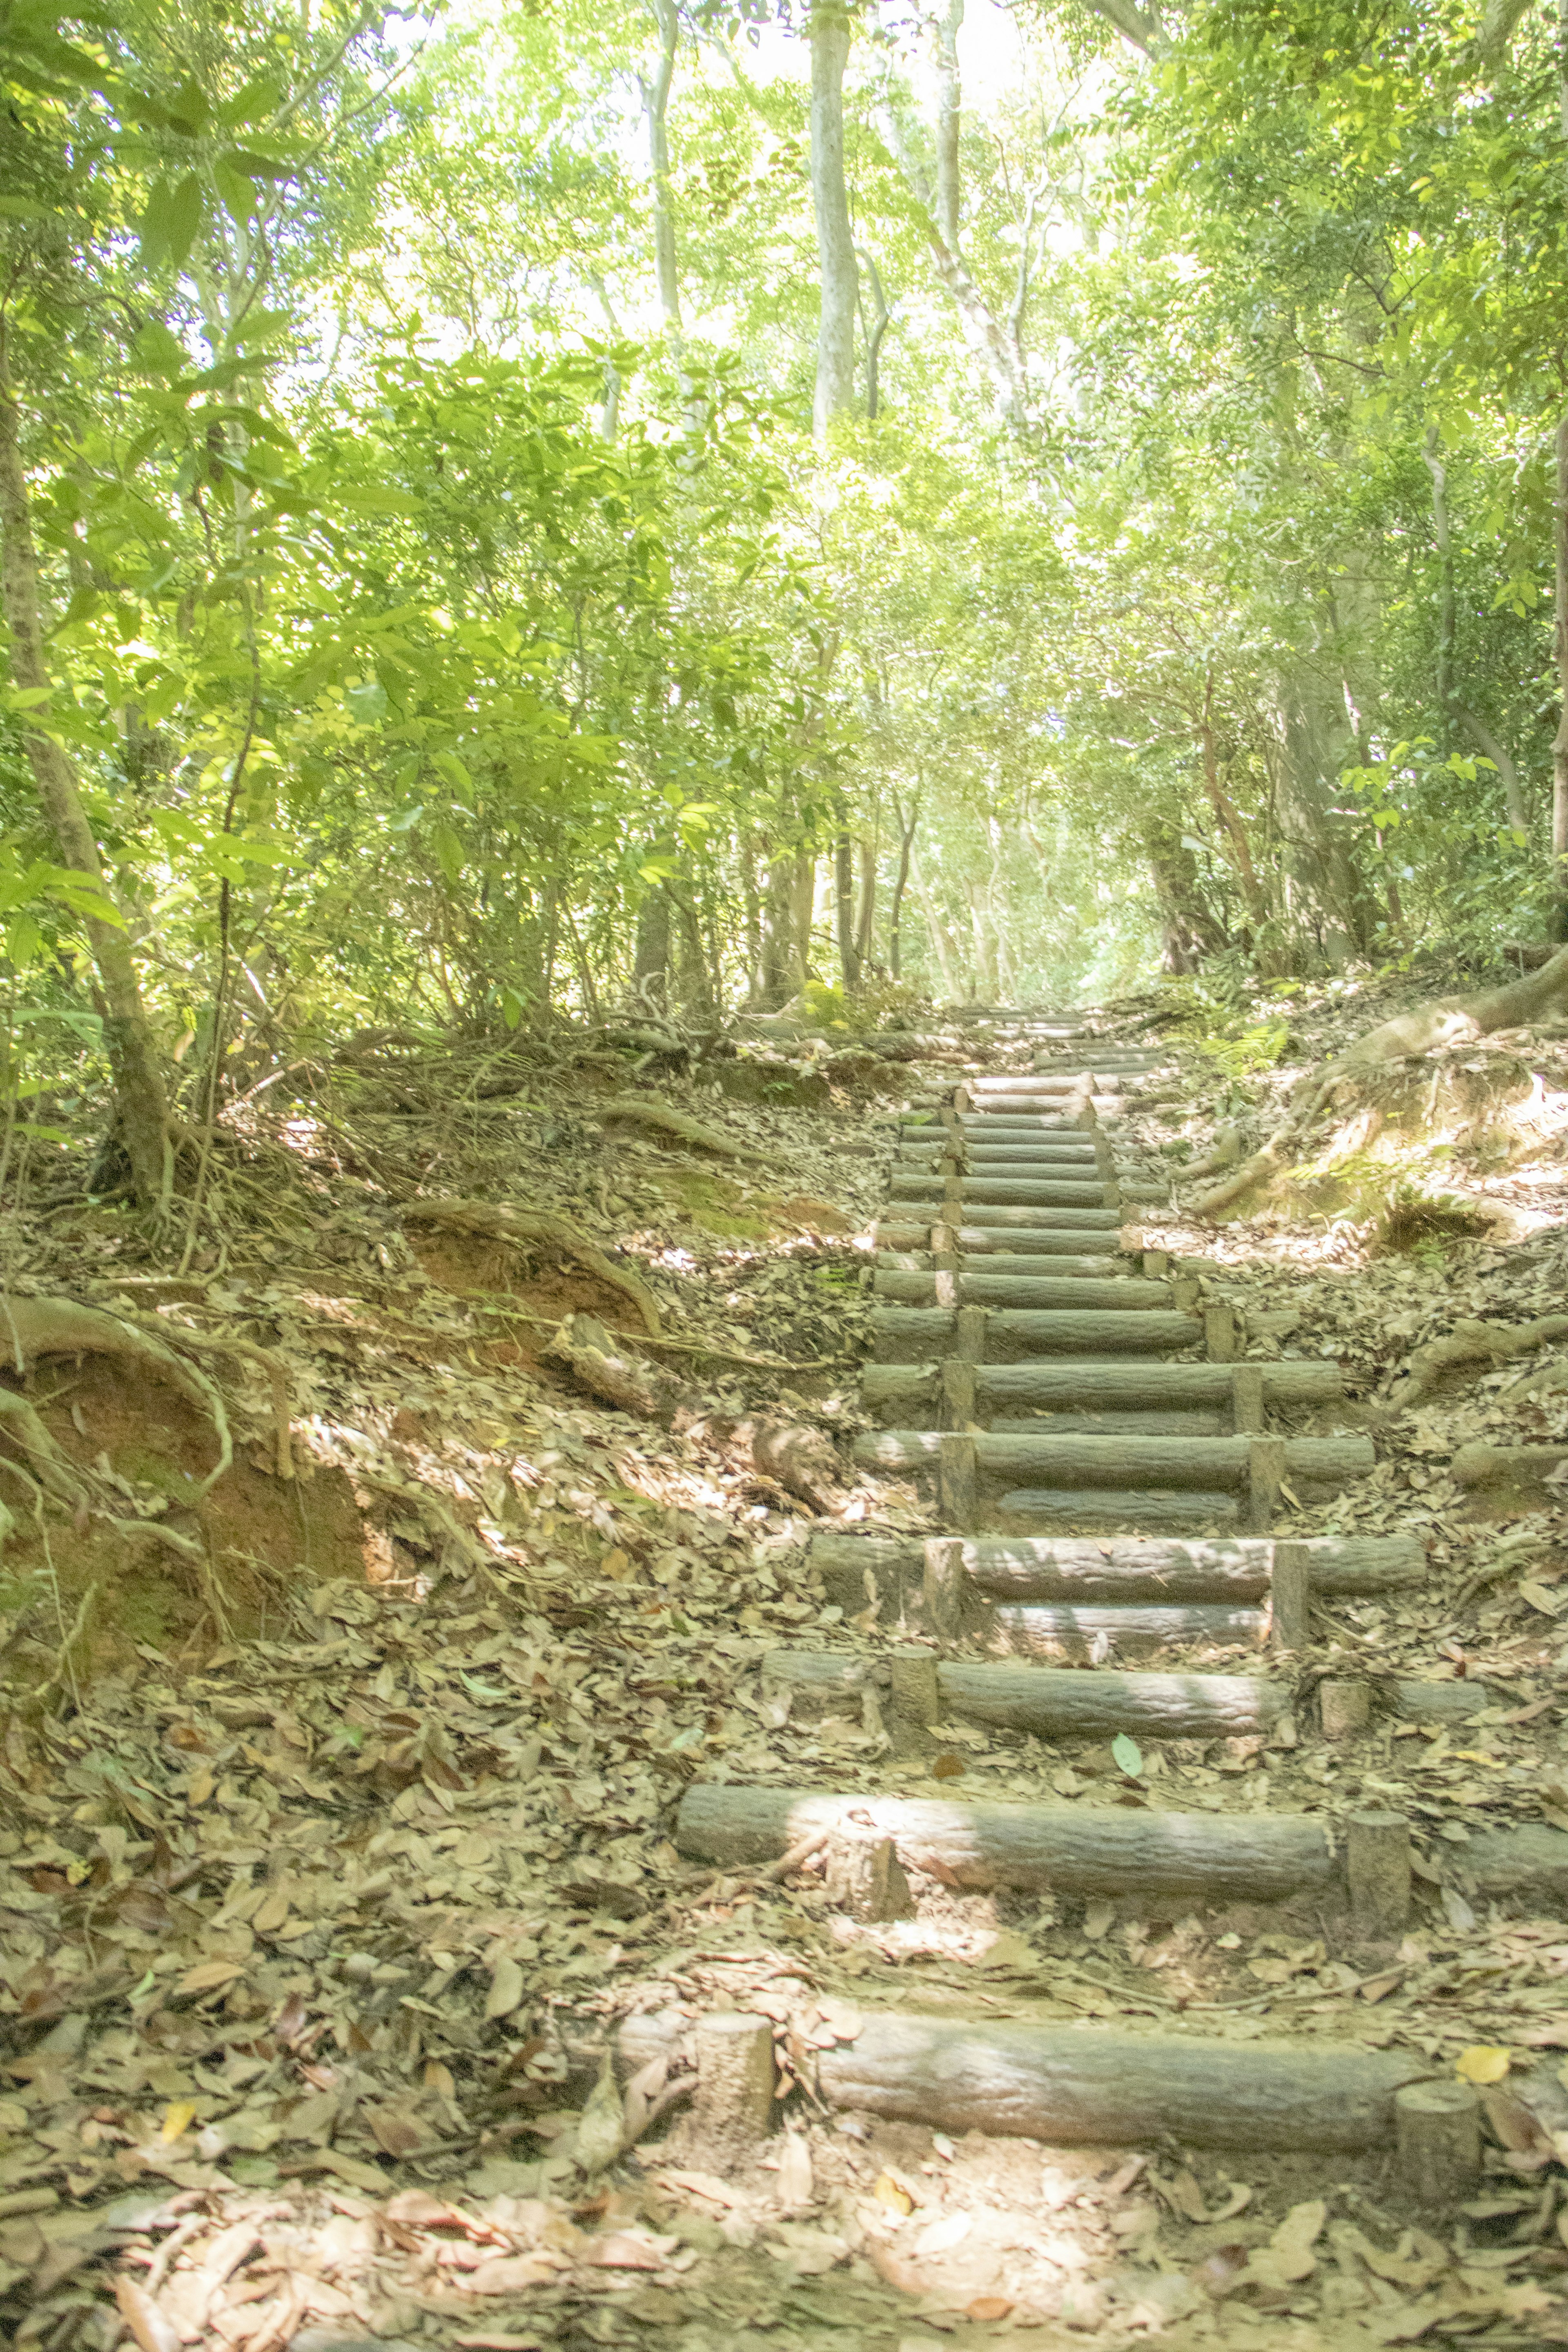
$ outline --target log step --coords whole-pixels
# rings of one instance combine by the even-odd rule
[[[1219,1411],[1189,1410],[1131,1410],[1101,1413],[1063,1412],[999,1416],[976,1412],[975,1423],[993,1434],[1007,1435],[1135,1437],[1139,1436],[1213,1437],[1232,1434],[1230,1416]]]
[[[964,1201],[960,1229],[962,1235],[971,1230],[1000,1232],[1012,1228],[1039,1229],[1042,1223],[1031,1207],[993,1202],[975,1202]],[[1047,1221],[1051,1231],[1064,1232],[1069,1229],[1119,1232],[1124,1220],[1118,1207],[1104,1205],[1089,1208],[1059,1206]]]
[[[1086,1251],[1121,1247],[1112,1229],[1104,1231],[1021,1226],[998,1229],[964,1224],[954,1229],[961,1255],[1008,1256],[1020,1254],[1047,1255],[1080,1254]],[[916,1223],[911,1221],[919,1213],[906,1209],[903,1218],[880,1220],[872,1230],[879,1247],[929,1250],[933,1225],[940,1221],[940,1211]]]
[[[685,1790],[674,1839],[681,1854],[728,1869],[770,1864],[807,1836],[859,1827],[894,1840],[900,1863],[950,1886],[978,1891],[999,1889],[1095,1896],[1142,1895],[1191,1906],[1342,1894],[1342,1873],[1321,1817],[1303,1813],[1215,1815],[1138,1809],[983,1803],[697,1784]]]
[[[1258,1364],[1096,1359],[1044,1359],[1024,1363],[979,1363],[974,1378],[979,1417],[998,1412],[1064,1412],[1090,1406],[1104,1409],[1220,1407],[1233,1412],[1237,1378],[1257,1373],[1264,1408],[1331,1404],[1341,1397],[1340,1367],[1319,1360],[1293,1360]],[[939,1380],[936,1366],[868,1366],[862,1383],[867,1404],[884,1410],[904,1396],[920,1404],[935,1399]]]
[[[1394,2145],[1394,2094],[1436,2071],[1424,2056],[1320,2041],[1231,2043],[1197,2035],[1157,2035],[867,2011],[854,2038],[816,2053],[819,2096],[832,2108],[915,2123],[956,2135],[1018,2136],[1047,2145],[1189,2147],[1252,2153],[1373,2152]],[[627,2074],[677,2050],[690,2029],[687,2012],[675,2009],[628,2017],[619,2031],[617,2056]]]
[[[1118,1352],[1160,1354],[1195,1345],[1203,1337],[1203,1325],[1194,1318],[1173,1311],[1119,1311],[1110,1328],[1104,1315],[1091,1311],[986,1309],[984,1351],[989,1361],[1016,1363],[1028,1358],[1056,1353],[1077,1357],[1113,1346]],[[922,1364],[951,1353],[955,1343],[956,1310],[889,1306],[872,1309],[872,1357],[879,1363]]]
[[[981,1484],[994,1488],[1029,1476],[1044,1486],[1109,1486],[1145,1481],[1152,1487],[1238,1492],[1246,1489],[1252,1475],[1254,1439],[1246,1435],[1193,1439],[1142,1438],[1131,1444],[1116,1437],[1020,1436],[981,1433],[972,1439]],[[1345,1437],[1280,1440],[1285,1476],[1293,1482],[1340,1488],[1375,1467],[1375,1454],[1370,1439]],[[935,1472],[946,1440],[939,1431],[887,1430],[863,1433],[855,1444],[855,1460],[860,1467],[886,1472]]]
[[[984,1176],[961,1176],[957,1188],[965,1209],[972,1204],[1055,1206],[1084,1210],[1104,1208],[1115,1224],[1116,1191],[1102,1181],[1049,1178],[1006,1179]],[[942,1200],[945,1190],[940,1174],[893,1170],[889,1179],[889,1197],[896,1200]]]
[[[1055,1742],[1105,1739],[1125,1729],[1153,1738],[1217,1738],[1272,1730],[1290,1711],[1287,1685],[1255,1676],[1143,1673],[944,1661],[921,1651],[910,1654],[934,1680],[935,1714],[1029,1733]],[[798,1691],[817,1703],[855,1699],[864,1687],[894,1688],[897,1657],[826,1652],[773,1651],[763,1656],[762,1670],[764,1685]]]
[[[1064,1659],[1089,1664],[1101,1664],[1112,1652],[1126,1660],[1166,1650],[1197,1647],[1263,1647],[1268,1640],[1272,1622],[1268,1611],[1205,1604],[1144,1606],[1114,1603],[1104,1605],[1021,1604],[991,1608],[979,1633],[984,1647],[994,1654]]]
[[[1102,1280],[1070,1274],[1055,1278],[988,1271],[981,1273],[960,1272],[956,1278],[959,1303],[1005,1308],[1092,1308],[1110,1313],[1167,1309],[1171,1295],[1168,1285],[1131,1278]],[[874,1294],[879,1299],[916,1306],[937,1303],[937,1275],[911,1272],[879,1271],[874,1277]]]
[[[984,1272],[988,1275],[1037,1276],[1059,1279],[1085,1277],[1111,1282],[1125,1277],[1125,1262],[1114,1256],[1079,1255],[1084,1235],[1069,1236],[1078,1248],[1072,1253],[1031,1255],[984,1253]],[[877,1271],[931,1274],[935,1269],[930,1246],[900,1249],[879,1246],[873,1262]],[[929,1230],[922,1236],[929,1244]]]
[[[985,1505],[988,1512],[1005,1531],[1022,1534],[1052,1529],[1066,1532],[1122,1534],[1133,1529],[1158,1534],[1203,1533],[1216,1534],[1237,1529],[1247,1523],[1241,1498],[1232,1493],[1142,1488],[1136,1490],[1022,1488],[1005,1491]]]
[[[891,1538],[879,1535],[820,1534],[812,1540],[810,1560],[822,1572],[831,1599],[863,1607],[867,1572],[879,1591],[915,1590],[956,1544],[963,1574],[976,1593],[997,1601],[1251,1602],[1265,1600],[1270,1589],[1276,1539],[1267,1537],[1179,1541],[1124,1537],[1108,1545],[1069,1538],[983,1537]],[[1371,1597],[1423,1584],[1427,1572],[1424,1548],[1415,1537],[1320,1537],[1303,1539],[1311,1591],[1323,1597]],[[1464,1689],[1461,1684],[1423,1685],[1433,1690]]]
[[[1026,1097],[1031,1100],[1046,1100],[1063,1093],[1115,1092],[1120,1085],[1120,1074],[1079,1068],[1026,1074],[1016,1073],[980,1076],[966,1079],[964,1089],[979,1108],[996,1097]]]

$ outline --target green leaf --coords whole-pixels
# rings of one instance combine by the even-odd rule
[[[389,715],[390,704],[385,689],[378,679],[373,678],[345,689],[344,699],[352,716],[362,725],[369,726],[378,724]]]
[[[464,862],[463,845],[460,838],[451,827],[439,821],[433,829],[432,838],[437,859],[448,886],[455,888],[461,877]]]
[[[1116,1736],[1111,1744],[1111,1754],[1120,1769],[1130,1778],[1136,1778],[1142,1774],[1143,1760],[1138,1744],[1128,1735],[1124,1733]]]

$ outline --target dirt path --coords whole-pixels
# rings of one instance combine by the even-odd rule
[[[660,1423],[609,1411],[547,1351],[563,1313],[649,1346],[629,1298],[589,1270],[399,1219],[378,1188],[317,1172],[251,1263],[181,1286],[144,1280],[100,1228],[39,1237],[29,1282],[165,1332],[248,1338],[228,1383],[237,1469],[199,1499],[214,1442],[197,1396],[99,1354],[39,1363],[26,1391],[87,1498],[74,1528],[21,1514],[9,1559],[11,1710],[0,1769],[0,2294],[19,2344],[312,2352],[353,2345],[770,2347],[1126,2343],[1288,2347],[1564,2341],[1568,1832],[1550,1652],[1499,1623],[1489,1657],[1460,1649],[1428,1553],[1460,1550],[1458,1489],[1411,1486],[1409,1430],[1367,1404],[1364,1373],[1248,1300],[1249,1265],[1141,1245],[1138,1216],[1176,1235],[1156,1145],[1163,1055],[1098,1027],[1009,1023],[894,1095],[727,1115],[742,1170],[551,1099],[443,1149],[440,1190],[578,1216],[650,1285],[682,1390]],[[816,1431],[812,1508],[759,1467],[758,1413]],[[268,1360],[288,1368],[293,1477],[282,1477]],[[398,1148],[360,1115],[361,1154]]]

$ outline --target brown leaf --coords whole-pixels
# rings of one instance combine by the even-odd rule
[[[368,2107],[363,2110],[364,2119],[377,2144],[387,2156],[399,2159],[408,2158],[425,2146],[426,2136],[423,2128],[405,2115],[392,2107]]]
[[[464,2284],[478,2294],[510,2294],[550,2282],[565,2259],[547,2250],[527,2255],[497,2257],[485,2261],[466,2274]]]
[[[122,2276],[115,2281],[115,2295],[121,2315],[142,2352],[181,2352],[181,2340],[178,2331],[142,2285]]]

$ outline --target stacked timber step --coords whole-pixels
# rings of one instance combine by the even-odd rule
[[[763,1691],[795,1717],[856,1714],[890,1749],[885,1791],[694,1784],[682,1800],[676,1839],[683,1854],[728,1871],[795,1866],[816,1851],[839,1906],[868,1922],[908,1916],[914,1885],[1013,1892],[1176,1920],[1193,1914],[1306,1928],[1357,1960],[1381,1965],[1409,1926],[1413,1853],[1409,1822],[1387,1811],[1183,1811],[1152,1802],[1148,1778],[1113,1801],[1049,1802],[965,1802],[932,1773],[961,1724],[1045,1745],[1048,1771],[1075,1753],[1104,1785],[1092,1756],[1126,1735],[1144,1759],[1164,1740],[1283,1748],[1351,1728],[1366,1685],[1327,1684],[1300,1709],[1314,1598],[1383,1593],[1423,1580],[1423,1548],[1411,1538],[1278,1537],[1277,1510],[1333,1494],[1373,1466],[1368,1441],[1331,1431],[1341,1370],[1324,1360],[1246,1362],[1235,1318],[1163,1259],[1122,1251],[1125,1193],[1096,1105],[1158,1055],[1118,1056],[1076,1037],[1047,1068],[973,1077],[945,1100],[916,1106],[901,1134],[879,1250],[862,1469],[914,1480],[930,1499],[933,1532],[823,1531],[812,1549],[828,1594],[864,1635],[858,1649],[773,1652],[762,1660]],[[1184,2026],[1148,2034],[913,2014],[865,2011],[854,2042],[821,2053],[816,2087],[827,2104],[944,2128],[1017,2133],[1048,2143],[1405,2153],[1416,2193],[1437,2137],[1461,2192],[1478,2145],[1474,2105],[1426,2057],[1322,2041],[1234,2043]],[[1568,1902],[1568,1835],[1542,1830],[1473,1834],[1463,1851],[1468,1891]],[[651,2017],[628,2024],[624,2063],[646,2063],[682,2021]],[[1388,1684],[1382,1704],[1426,1721],[1439,1685]]]

